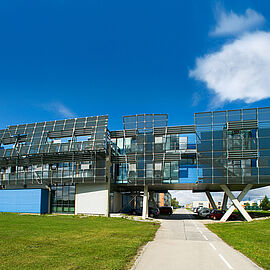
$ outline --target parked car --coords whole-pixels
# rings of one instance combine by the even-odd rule
[[[209,209],[205,207],[200,207],[199,209],[198,207],[197,214],[200,215],[200,212],[206,209]]]
[[[164,207],[159,207],[160,215],[171,215],[173,212],[172,207],[162,206]]]
[[[159,216],[160,212],[158,208],[155,208],[149,207],[148,211],[148,215],[153,218],[154,217],[155,217]],[[134,209],[130,212],[134,215],[142,215],[142,210],[143,210],[141,206],[140,208],[136,209]]]
[[[194,213],[198,213],[198,211],[203,207],[195,207],[193,211]]]
[[[209,209],[209,208],[205,208],[203,209],[198,213],[200,217],[205,218],[210,218],[210,215],[212,210]]]
[[[222,218],[222,216],[227,212],[224,210],[212,210],[210,216],[210,218],[214,220],[218,220]],[[235,214],[230,214],[232,215],[228,218],[231,220],[235,220],[237,219],[237,215]]]

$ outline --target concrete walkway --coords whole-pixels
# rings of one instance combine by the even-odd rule
[[[182,269],[186,270],[190,269],[195,270],[197,269],[202,270],[216,270],[241,269],[248,270],[261,269],[244,256],[229,246],[204,226],[202,220],[196,219],[191,213],[184,209],[178,209],[172,216],[167,219],[161,219],[161,226],[157,233],[155,240],[149,244],[139,258],[135,267],[136,270],[143,270],[152,269],[159,270]]]

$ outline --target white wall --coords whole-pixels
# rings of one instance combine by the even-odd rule
[[[209,201],[193,201],[192,206],[193,207],[199,207],[200,206],[208,208],[209,206]]]
[[[88,214],[107,215],[108,213],[108,191],[106,182],[101,184],[76,184],[75,205],[75,214]]]

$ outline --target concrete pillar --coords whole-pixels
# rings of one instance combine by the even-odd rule
[[[248,184],[244,189],[238,196],[236,199],[235,196],[234,196],[226,185],[221,185],[221,187],[230,199],[232,201],[233,205],[229,208],[221,219],[221,222],[225,222],[230,216],[236,207],[239,211],[247,221],[252,221],[252,219],[240,203],[240,202],[251,188],[252,188],[252,184]]]
[[[121,192],[114,192],[113,210],[113,212],[120,212],[120,211],[122,208],[122,196]]]
[[[51,189],[52,188],[48,187],[48,213],[51,213]]]
[[[143,202],[143,206],[142,217],[144,219],[148,218],[148,185],[145,185],[144,188]]]
[[[218,209],[217,208],[217,207],[214,201],[210,192],[208,191],[206,191],[206,194],[211,205],[214,210]]]
[[[106,157],[105,165],[106,169],[106,177],[107,181],[106,185],[107,189],[106,196],[106,203],[105,216],[108,217],[110,216],[110,195],[111,177],[111,170],[110,170],[112,165],[111,158],[111,147],[109,143],[108,145],[108,153]]]
[[[105,216],[108,217],[110,216],[110,182],[108,182],[106,183],[107,189],[105,199],[106,200],[105,211]]]
[[[228,198],[227,194],[224,192],[224,194],[222,204],[222,210],[227,210],[227,206]]]

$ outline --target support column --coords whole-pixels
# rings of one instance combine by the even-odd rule
[[[121,192],[114,192],[113,210],[113,212],[117,213],[118,212],[121,210],[122,206],[122,196]]]
[[[144,219],[148,218],[148,185],[145,185],[144,188],[143,202],[143,206],[142,217]]]
[[[48,187],[48,213],[51,213],[51,189],[52,188]]]
[[[238,196],[236,199],[235,197],[226,185],[221,185],[221,187],[233,203],[221,219],[221,222],[225,222],[230,216],[234,210],[236,208],[237,208],[244,218],[248,221],[252,221],[252,219],[250,216],[240,203],[240,202],[251,188],[252,188],[252,184],[248,184],[244,189]]]
[[[224,194],[222,204],[222,210],[227,210],[227,206],[228,198],[227,194],[224,192]]]
[[[106,200],[105,207],[105,216],[108,217],[110,216],[110,182],[107,182],[106,185],[107,191],[106,189],[105,202]]]
[[[217,207],[214,201],[210,192],[208,191],[205,192],[211,205],[214,210],[218,209],[217,208]]]
[[[108,154],[107,153],[105,161],[106,177],[107,181],[106,185],[107,189],[106,196],[105,216],[108,217],[110,216],[110,196],[111,178],[111,173],[110,169],[112,165],[111,160],[111,151],[110,144],[108,144],[108,150],[107,148]]]

